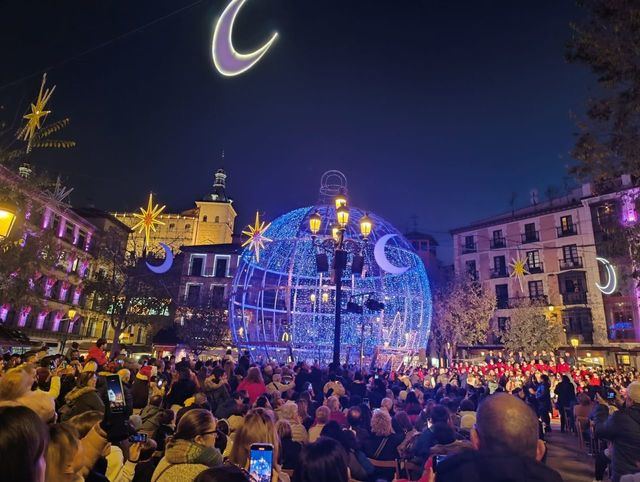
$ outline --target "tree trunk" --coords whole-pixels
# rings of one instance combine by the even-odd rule
[[[117,351],[119,351],[120,346],[119,339],[120,336],[123,331],[119,324],[114,325],[114,336],[112,342],[110,353],[110,356],[113,357]]]

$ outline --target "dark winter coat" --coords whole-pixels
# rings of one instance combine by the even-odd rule
[[[437,478],[438,482],[535,482],[562,482],[562,478],[559,473],[532,458],[515,455],[497,455],[472,450],[448,457],[437,465]]]
[[[132,395],[133,404],[133,408],[138,409],[142,409],[147,405],[149,397],[149,381],[137,378],[133,382],[131,391]]]
[[[570,407],[576,399],[575,388],[570,382],[562,381],[555,388],[554,392],[558,397],[557,402],[558,408]]]
[[[610,415],[606,421],[596,424],[596,435],[613,443],[612,470],[614,475],[613,480],[617,482],[622,475],[638,473],[640,465],[640,404],[634,404],[633,406],[622,409]]]
[[[68,420],[74,416],[90,411],[98,411],[104,413],[105,411],[105,406],[101,398],[95,388],[89,387],[84,387],[80,388],[75,388],[65,396],[65,404],[60,411],[60,417],[63,422]]]

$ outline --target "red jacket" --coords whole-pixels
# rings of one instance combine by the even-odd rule
[[[250,404],[252,404],[262,395],[266,392],[266,387],[264,383],[258,383],[250,382],[246,380],[242,380],[237,389],[237,391],[246,391],[248,394]]]
[[[104,351],[96,346],[94,346],[89,349],[87,357],[87,361],[90,360],[95,360],[100,367],[106,364],[108,360]]]

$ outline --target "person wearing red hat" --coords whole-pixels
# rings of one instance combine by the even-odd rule
[[[95,360],[99,367],[105,366],[108,361],[106,354],[104,350],[107,342],[105,338],[101,338],[96,341],[95,346],[91,347],[88,352],[87,361],[91,360]]]
[[[147,405],[149,397],[149,381],[152,375],[152,366],[143,366],[137,373],[131,389],[133,402],[134,413],[138,413]]]

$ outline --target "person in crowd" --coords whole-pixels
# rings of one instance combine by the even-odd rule
[[[131,389],[133,401],[133,409],[134,413],[140,413],[140,411],[146,407],[150,396],[150,379],[152,376],[152,367],[147,365],[140,368],[136,375]]]
[[[291,427],[292,435],[293,440],[304,444],[308,442],[309,437],[307,431],[300,421],[297,404],[291,401],[288,401],[278,409],[278,415],[280,419],[288,421]]]
[[[435,405],[430,411],[427,427],[418,437],[415,444],[414,455],[415,462],[422,466],[426,461],[430,454],[431,448],[436,445],[446,445],[455,441],[456,437],[451,415],[448,409],[442,405]]]
[[[76,387],[65,396],[65,404],[60,410],[60,417],[61,421],[66,421],[72,417],[88,411],[98,411],[104,414],[105,408],[104,403],[96,389],[97,377],[95,372],[91,371],[84,371],[79,375]]]
[[[556,385],[554,392],[557,397],[557,407],[560,415],[561,425],[561,432],[564,432],[566,428],[573,425],[573,420],[567,418],[567,410],[570,410],[576,402],[575,388],[566,374],[561,376],[561,382]]]
[[[96,362],[99,368],[104,366],[108,363],[108,359],[105,351],[107,343],[107,340],[103,338],[99,338],[96,342],[94,346],[89,349],[86,359],[88,361],[92,360]]]
[[[177,412],[180,408],[184,407],[185,401],[190,398],[193,397],[197,389],[196,384],[192,378],[192,372],[187,367],[182,367],[176,372],[175,380],[172,384],[167,394],[165,401],[165,405]]]
[[[395,424],[398,428],[397,433],[401,433],[404,437],[402,442],[398,447],[398,452],[401,457],[407,459],[411,458],[418,437],[420,433],[414,427],[405,411],[399,411],[394,415]]]
[[[297,468],[300,455],[302,448],[302,444],[293,440],[291,426],[287,420],[279,420],[276,424],[276,430],[280,440],[281,453],[280,456],[280,464],[284,470],[293,470]]]
[[[262,395],[267,391],[260,369],[257,367],[252,367],[248,369],[246,378],[241,381],[238,387],[238,391],[247,391],[250,406],[257,400],[257,398]]]
[[[231,464],[225,464],[221,466],[205,470],[196,477],[195,482],[253,482],[247,471]]]
[[[289,482],[289,477],[281,469],[277,461],[279,460],[280,446],[279,438],[273,420],[266,410],[261,408],[257,408],[248,412],[245,418],[244,423],[238,430],[234,440],[229,457],[229,460],[236,465],[243,468],[248,469],[250,460],[250,448],[253,443],[270,443],[273,447],[273,455],[274,465],[272,477],[272,482]]]
[[[117,373],[122,383],[124,395],[126,406],[125,412],[127,416],[132,415],[133,413],[133,400],[132,387],[130,382],[131,378],[131,370],[124,368],[117,370]]]
[[[350,476],[349,472],[347,455],[341,444],[336,440],[326,437],[322,437],[314,443],[306,445],[301,453],[300,462],[293,474],[292,482],[348,482]]]
[[[148,405],[140,412],[141,422],[142,420],[141,430],[151,436],[160,425],[159,419],[163,410],[161,409],[162,400],[162,396],[155,395],[150,398]]]
[[[605,422],[596,423],[596,435],[612,443],[613,447],[611,460],[612,478],[614,482],[619,482],[622,476],[633,474],[640,472],[640,381],[635,381],[627,385],[624,406],[609,416]]]
[[[368,425],[365,421],[365,418],[363,414],[363,408],[359,406],[352,406],[347,412],[347,420],[348,430],[352,431],[359,442],[366,440],[369,436]]]
[[[173,436],[175,432],[174,425],[175,413],[169,409],[165,409],[160,412],[158,419],[158,426],[152,434],[152,438],[156,443],[160,452],[164,452],[166,441]]]
[[[345,395],[346,391],[343,385],[340,380],[338,380],[336,373],[329,373],[329,381],[324,385],[323,390],[323,394],[327,397],[333,396],[340,397]]]
[[[339,442],[343,447],[347,455],[349,471],[351,478],[358,480],[367,480],[374,475],[375,469],[364,453],[358,449],[356,439],[352,432],[342,429],[336,421],[331,421],[326,424],[321,433],[321,438],[329,437]]]
[[[49,393],[38,389],[32,390],[35,381],[36,371],[31,364],[25,364],[8,370],[0,379],[0,405],[22,405],[30,408],[38,414],[44,422],[54,421],[56,417],[54,398]],[[60,384],[58,376],[57,380],[58,392]]]
[[[315,414],[315,421],[309,429],[308,434],[308,441],[312,443],[316,441],[319,438],[323,428],[329,421],[331,411],[328,407],[323,405],[317,408]]]
[[[459,405],[458,418],[459,423],[457,425],[460,430],[464,432],[468,432],[472,429],[476,422],[476,417],[475,404],[470,398],[466,398],[461,400]]]
[[[190,410],[195,409],[205,409],[210,410],[210,408],[207,397],[204,393],[201,392],[194,394],[192,403],[188,404],[184,407],[179,410],[176,415],[176,424],[178,423],[183,415]]]
[[[394,460],[399,457],[398,447],[404,439],[404,435],[394,433],[392,426],[392,419],[388,412],[377,408],[373,413],[371,420],[371,433],[363,445],[364,453],[371,459],[382,461],[387,461]],[[376,476],[390,480],[393,476],[394,469],[376,469]]]
[[[0,410],[0,478],[3,480],[19,482],[45,482],[46,466],[46,452],[49,439],[48,429],[45,424],[35,412],[26,406],[2,406]]]
[[[463,452],[447,458],[437,465],[435,482],[465,481],[472,482],[519,480],[561,482],[562,478],[558,473],[540,462],[544,456],[546,448],[538,436],[538,421],[535,414],[520,400],[506,393],[497,393],[486,398],[478,409],[476,427],[471,432],[471,441],[475,450]]]
[[[326,406],[330,409],[330,413],[329,420],[337,422],[341,427],[346,427],[347,423],[346,417],[343,411],[338,397],[332,394],[326,401]]]
[[[540,381],[537,386],[535,395],[538,405],[538,414],[546,432],[551,432],[551,426],[550,413],[552,412],[551,393],[551,386],[549,376],[543,373],[540,377]]]
[[[221,465],[223,461],[221,453],[215,448],[216,432],[216,421],[211,412],[203,409],[197,409],[187,412],[181,419],[175,434],[167,442],[164,457],[159,461],[150,482],[191,482],[202,472],[209,468]]]

